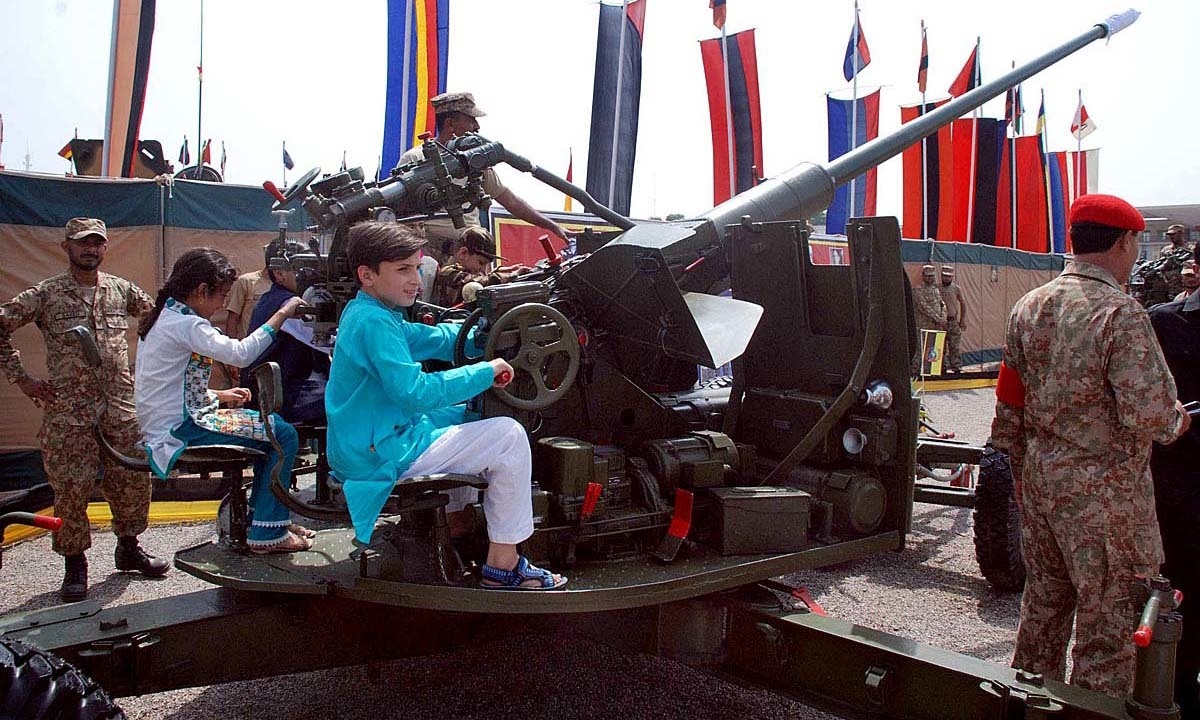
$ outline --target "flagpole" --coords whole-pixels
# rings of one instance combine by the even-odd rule
[[[929,237],[928,211],[927,157],[926,136],[921,139],[921,166],[922,188],[922,239]],[[921,87],[921,104],[919,112],[919,117],[926,112],[926,95],[925,88]],[[923,55],[920,61],[924,62],[924,52],[926,40],[926,28],[923,18],[921,24],[922,48]]]
[[[727,31],[723,22],[721,28],[722,36],[721,41],[723,68],[724,95],[726,115],[728,159],[729,193],[730,198],[736,195],[736,182],[734,152],[734,139],[732,119],[727,42]]]
[[[413,145],[413,129],[408,126],[408,115],[410,68],[411,64],[411,25],[413,13],[413,0],[407,0],[405,7],[404,35],[403,52],[404,62],[402,74],[400,133],[401,139],[401,154]]]
[[[1021,100],[1018,86],[1012,90],[1013,110],[1012,138],[1010,144],[1010,243],[1012,248],[1017,248],[1017,177],[1016,146],[1017,136],[1020,132]],[[1015,70],[1015,61],[1012,61],[1011,67]]]
[[[852,94],[850,134],[850,152],[856,148],[857,127],[857,80],[859,69],[858,64],[859,24],[859,10],[858,1],[855,0],[854,11],[854,24],[852,32]],[[851,178],[849,186],[847,221],[855,215],[856,187],[856,178]]]
[[[1053,199],[1051,189],[1049,163],[1048,144],[1046,136],[1046,123],[1044,115],[1044,87],[1041,91],[1041,100],[1036,128],[1039,138],[1039,148],[1041,155],[1041,160],[1044,176],[1045,193],[1046,195],[1048,252],[1054,252],[1054,229],[1052,201]]]
[[[197,117],[197,131],[196,135],[198,143],[202,143],[202,117],[203,83],[204,13],[204,0],[200,0],[200,7],[199,59],[198,70],[198,94]],[[201,153],[197,160],[197,166],[198,170],[194,179],[200,180],[199,168],[203,165],[202,150],[201,146]]]
[[[287,184],[286,177],[287,167],[286,163],[282,161],[285,156],[286,158],[286,141],[283,141],[282,144],[281,163],[283,167],[283,186],[286,190]]]
[[[625,38],[627,19],[628,0],[622,0],[622,13],[619,26],[619,39],[618,48],[615,109],[610,157],[609,184],[607,203],[610,207],[615,207],[614,200],[616,179],[615,175],[616,171],[618,152],[619,128],[620,128],[623,75]]]
[[[1077,141],[1076,166],[1075,179],[1075,200],[1083,194],[1080,191],[1080,182],[1082,163],[1081,149],[1082,137],[1081,129],[1083,125],[1081,107],[1082,109],[1082,92],[1080,88],[1078,91],[1078,101],[1076,115],[1079,125],[1075,133]]]
[[[973,111],[972,134],[970,154],[968,197],[968,206],[967,229],[965,242],[973,242],[973,215],[976,186],[976,158],[978,153],[977,142],[977,134],[979,115],[979,107]],[[980,74],[980,39],[977,35],[977,41],[975,51],[974,81],[978,81]]]

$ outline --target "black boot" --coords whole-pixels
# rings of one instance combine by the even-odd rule
[[[165,574],[169,568],[169,563],[165,560],[157,558],[145,552],[139,545],[136,537],[119,537],[114,557],[116,569],[120,571],[137,571],[149,577],[159,577]]]
[[[65,573],[60,592],[60,596],[63,602],[70,603],[85,600],[87,592],[87,565],[86,556],[82,553],[65,556]]]

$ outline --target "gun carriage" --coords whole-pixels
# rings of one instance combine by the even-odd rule
[[[512,383],[470,401],[479,416],[509,415],[525,426],[534,450],[534,533],[522,551],[572,578],[562,592],[500,593],[477,588],[473,574],[487,521],[476,506],[467,537],[450,540],[440,490],[480,479],[443,475],[400,479],[369,545],[357,545],[334,489],[274,490],[293,511],[325,522],[312,551],[284,556],[249,556],[238,541],[245,487],[234,486],[219,538],[176,553],[176,567],[220,586],[207,592],[103,610],[86,604],[0,618],[0,639],[32,642],[81,666],[116,696],[426,653],[506,634],[564,630],[697,664],[726,677],[881,717],[1050,717],[1126,718],[1136,706],[932,648],[903,647],[887,635],[803,612],[778,575],[904,548],[912,511],[919,417],[910,386],[913,322],[895,218],[854,218],[847,227],[849,264],[814,265],[804,220],[827,206],[835,188],[1066,55],[1120,28],[1112,18],[1055,50],[826,165],[802,164],[689,221],[635,224],[498,143],[470,134],[443,145],[427,140],[422,158],[373,183],[358,168],[319,179],[315,168],[278,198],[277,211],[296,201],[333,240],[328,252],[293,253],[282,259],[298,272],[316,340],[336,344],[337,317],[356,289],[344,252],[348,227],[362,219],[401,221],[444,214],[461,226],[463,212],[488,203],[480,176],[502,162],[569,194],[621,231],[582,234],[569,258],[553,252],[518,282],[480,289],[467,307],[446,309],[418,303],[409,312],[412,322],[462,321],[455,362],[504,357],[517,373]],[[272,656],[257,647],[298,627],[311,652]],[[269,364],[258,375],[264,412],[276,406],[281,390]],[[932,458],[978,460],[981,449],[933,445]],[[732,375],[697,384],[697,366],[716,368],[732,362]],[[842,658],[813,674],[804,657]],[[1137,705],[1153,708],[1164,699],[1144,689]],[[200,634],[219,639],[202,652],[190,640]]]

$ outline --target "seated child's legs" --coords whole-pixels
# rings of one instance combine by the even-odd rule
[[[484,494],[484,508],[490,542],[517,545],[533,533],[531,489],[531,452],[525,429],[510,417],[495,417],[449,427],[410,467],[405,474],[411,476],[448,472],[481,475],[490,483]],[[473,500],[477,491],[472,488],[460,488],[452,492],[447,511],[454,512]]]
[[[255,462],[255,476],[248,502],[251,525],[246,539],[250,546],[270,545],[283,537],[290,522],[290,512],[277,499],[269,486],[272,471],[281,458],[269,442],[262,442],[263,448],[268,456]],[[283,462],[279,482],[285,489],[291,486],[291,475],[298,449],[298,436],[294,427],[274,413],[271,417],[276,437],[283,451]]]

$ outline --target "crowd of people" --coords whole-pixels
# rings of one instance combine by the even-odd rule
[[[289,255],[286,246],[269,246],[264,269],[241,276],[218,250],[197,247],[182,254],[154,299],[128,281],[99,271],[109,238],[101,219],[74,218],[65,225],[66,270],[0,305],[0,363],[10,381],[45,410],[39,440],[62,526],[52,546],[66,561],[61,597],[69,603],[87,595],[88,499],[102,465],[104,495],[112,509],[116,569],[160,577],[169,566],[139,546],[151,499],[151,477],[124,469],[101,453],[92,433],[95,426],[120,453],[145,452],[154,476],[166,478],[185,447],[231,443],[261,450],[249,500],[248,550],[260,554],[308,551],[316,533],[294,522],[268,485],[276,464],[286,485],[298,450],[295,422],[325,422],[329,463],[343,487],[356,538],[367,543],[397,477],[443,472],[483,475],[488,484],[483,503],[490,543],[479,583],[484,588],[538,590],[563,587],[566,577],[533,566],[517,549],[533,533],[530,444],[523,427],[510,417],[471,418],[462,403],[512,378],[512,367],[500,358],[427,373],[423,361],[452,359],[458,325],[409,323],[402,313],[422,296],[443,308],[458,305],[468,281],[487,285],[516,279],[525,268],[502,263],[492,236],[474,220],[457,232],[430,222],[420,227],[365,221],[350,228],[347,256],[359,290],[340,316],[336,352],[317,346],[294,314],[302,304],[293,270],[272,260]],[[1060,276],[1020,298],[1008,317],[991,442],[1012,459],[1027,574],[1013,666],[1064,680],[1068,643],[1074,632],[1072,683],[1120,697],[1130,691],[1135,651],[1128,639],[1139,614],[1133,589],[1138,578],[1164,572],[1187,596],[1198,590],[1195,520],[1200,513],[1199,448],[1184,401],[1200,400],[1200,298],[1194,262],[1185,292],[1148,312],[1125,291],[1146,222],[1131,204],[1110,195],[1080,197],[1069,210],[1073,255]],[[967,305],[949,267],[926,266],[912,296],[918,327],[946,332],[946,367],[957,372]],[[281,413],[262,418],[248,383],[254,367],[269,360],[280,364],[286,394]],[[439,135],[475,130],[481,112],[466,92],[435,98]],[[1186,713],[1195,712],[1200,655],[1196,629],[1188,629],[1179,647],[1177,695]],[[48,380],[29,376],[10,340],[14,330],[31,322],[39,326],[49,354]],[[564,237],[567,233],[500,185],[493,172],[491,194],[516,213]],[[67,330],[80,324],[92,331],[102,354],[100,368],[89,367]],[[139,339],[135,373],[130,372],[125,332],[136,319]],[[423,249],[432,246],[443,261],[430,284]],[[454,490],[449,511],[473,501],[471,493]],[[228,388],[211,377],[223,364]],[[269,422],[281,449],[267,441]]]

